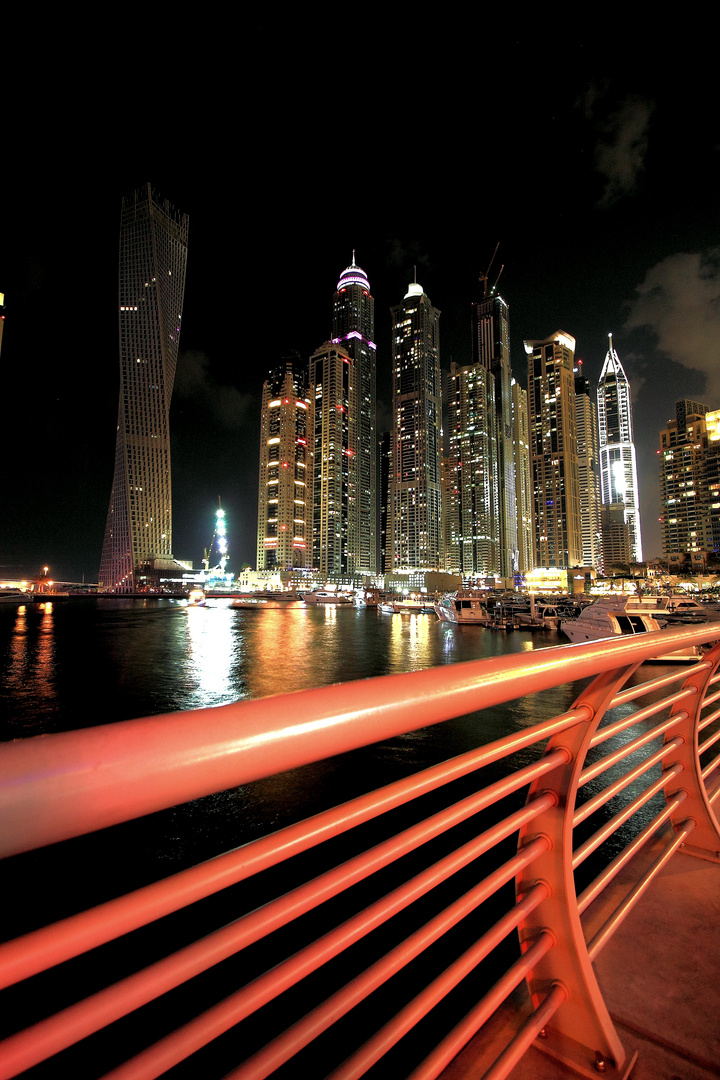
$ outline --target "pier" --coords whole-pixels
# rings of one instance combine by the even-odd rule
[[[57,980],[40,1017],[0,1042],[0,1079],[69,1052],[107,1027],[168,997],[173,1004],[144,1031],[113,1042],[116,1059],[101,1074],[116,1080],[156,1077],[188,1061],[186,1076],[224,1075],[239,1080],[297,1073],[340,1080],[363,1075],[460,1080],[609,1076],[639,1080],[707,1080],[720,1074],[717,914],[720,891],[720,624],[711,624],[476,661],[18,741],[0,747],[2,856],[10,857],[257,781],[281,782],[293,769],[477,713],[478,745],[375,790],[355,792],[346,802],[0,946],[0,970],[6,995],[49,970],[192,908],[194,936],[83,996],[68,998]],[[481,741],[483,710],[521,699],[537,702],[539,721],[494,742]],[[575,703],[560,715],[541,710],[542,696],[570,680],[579,687]],[[656,666],[648,662],[691,645],[704,649],[694,663]],[[227,900],[215,926],[204,924],[204,904]],[[195,1014],[171,997],[187,984]]]

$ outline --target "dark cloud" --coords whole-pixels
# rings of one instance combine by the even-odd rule
[[[656,338],[658,350],[683,367],[704,376],[706,402],[711,408],[720,407],[720,248],[713,248],[701,253],[680,253],[667,257],[648,270],[644,280],[636,287],[636,296],[631,303],[625,329],[648,328]]]
[[[175,383],[174,392],[177,397],[186,401],[192,401],[198,410],[207,411],[211,414],[215,426],[231,429],[237,428],[246,423],[257,403],[255,396],[249,393],[242,393],[236,387],[219,383],[211,373],[211,363],[209,358],[203,351],[187,351],[180,353]]]
[[[647,152],[650,119],[654,110],[654,103],[648,99],[635,95],[629,95],[611,105],[609,84],[596,84],[587,88],[577,101],[577,105],[588,120],[594,123],[598,132],[598,138],[595,148],[595,168],[604,180],[604,190],[598,205],[606,207],[636,190],[639,177],[644,167]]]

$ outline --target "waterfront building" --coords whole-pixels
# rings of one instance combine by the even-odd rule
[[[344,346],[327,341],[310,356],[309,373],[310,393],[314,406],[313,455],[313,533],[312,566],[324,577],[355,574],[356,540],[355,532],[357,519],[354,509],[357,483],[356,474],[356,385],[353,359]]]
[[[493,382],[494,407],[493,412],[495,453],[498,462],[494,467],[496,490],[492,497],[497,503],[498,511],[496,519],[497,566],[493,568],[504,577],[509,577],[518,567],[518,528],[516,494],[516,468],[513,439],[512,394],[512,375],[510,358],[509,309],[505,301],[491,289],[489,296],[486,290],[483,299],[472,305],[472,362],[488,372]],[[487,291],[487,274],[481,278]]]
[[[388,512],[391,468],[391,433],[388,431],[383,433],[379,441],[378,448],[379,461],[380,519],[380,574],[385,575],[389,567],[388,544],[388,537],[392,537],[392,519]],[[390,533],[387,531],[390,525]]]
[[[451,366],[448,393],[448,414],[449,444],[446,492],[447,536],[446,565],[448,570],[469,577],[499,573],[501,568],[500,539],[500,493],[498,471],[497,429],[495,407],[495,381],[490,371],[478,363],[462,366],[454,362]]]
[[[351,529],[354,540],[352,562],[356,574],[375,574],[377,566],[378,526],[376,384],[376,345],[374,339],[374,304],[367,275],[356,263],[354,251],[352,262],[343,272],[338,282],[333,302],[332,343],[341,345],[353,360],[356,448],[355,471],[355,492],[350,511],[354,518]]]
[[[392,545],[388,555],[388,570],[434,570],[444,567],[442,528],[441,433],[442,416],[439,347],[439,313],[418,283],[409,286],[402,303],[392,308],[392,380],[393,410],[392,455],[389,499],[392,516]]]
[[[532,477],[530,457],[530,436],[527,393],[513,378],[511,386],[513,433],[513,442],[515,458],[515,483],[516,513],[518,536],[518,571],[525,574],[534,569],[533,552],[533,500]]]
[[[706,560],[708,554],[720,552],[720,411],[708,411],[707,406],[684,400],[677,402],[675,420],[669,422],[660,434],[661,537],[663,555],[676,563],[688,559],[696,565]],[[690,412],[689,407],[697,407],[698,412]]]
[[[530,452],[532,472],[534,524],[534,561],[536,567],[573,567],[582,564],[582,551],[578,483],[577,435],[575,414],[574,365],[575,338],[565,332],[559,331],[544,340],[524,341],[528,361],[528,405],[530,424]]]
[[[579,493],[583,562],[587,566],[602,568],[603,552],[600,513],[601,501],[600,490],[598,432],[595,406],[591,394],[590,382],[582,373],[582,361],[578,360],[578,373],[575,377],[575,402],[577,441]]]
[[[600,523],[601,523],[602,559],[605,574],[610,575],[614,573],[614,567],[622,568],[627,566],[633,561],[632,554],[632,539],[629,524],[626,519],[624,503],[609,503],[601,506]]]
[[[120,386],[115,465],[99,575],[100,589],[117,592],[131,592],[152,579],[155,571],[172,565],[172,517],[169,412],[177,362],[187,259],[188,216],[173,209],[167,200],[161,202],[148,184],[122,200],[119,254],[119,336]]]
[[[311,444],[314,432],[314,401],[309,392],[307,366],[298,355],[286,358],[272,371],[263,385],[261,423],[257,553],[257,570],[312,566],[313,457]]]
[[[601,496],[603,505],[623,503],[625,507],[625,516],[630,529],[633,561],[642,562],[642,544],[636,458],[633,436],[632,411],[630,386],[617,353],[613,347],[612,338],[610,333],[609,345],[598,386],[598,423],[600,462]]]

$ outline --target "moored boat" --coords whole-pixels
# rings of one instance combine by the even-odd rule
[[[576,618],[562,620],[559,630],[574,643],[597,641],[620,635],[631,635],[661,630],[666,624],[661,608],[643,603],[643,598],[620,596],[604,596],[586,607]],[[701,653],[695,646],[658,657],[661,662],[694,662]]]
[[[317,590],[303,594],[305,603],[318,604],[353,605],[353,597],[346,594],[325,590]]]
[[[492,621],[487,609],[485,596],[471,591],[459,591],[455,593],[449,593],[434,604],[434,611],[442,621],[458,624],[488,625]]]

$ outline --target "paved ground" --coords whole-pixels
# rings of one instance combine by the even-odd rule
[[[597,958],[594,970],[629,1061],[636,1050],[638,1058],[630,1074],[631,1080],[716,1080],[720,1075],[720,865],[678,853],[670,860]],[[442,1075],[442,1080],[480,1080],[504,1045],[511,1012],[527,1008],[523,995],[517,995],[515,1001],[476,1037]],[[576,1074],[532,1048],[511,1074],[512,1080],[567,1080]],[[604,899],[612,901],[627,892],[627,884],[618,879]],[[593,924],[593,911],[588,909],[589,923]],[[613,1078],[623,1074],[611,1071]]]

